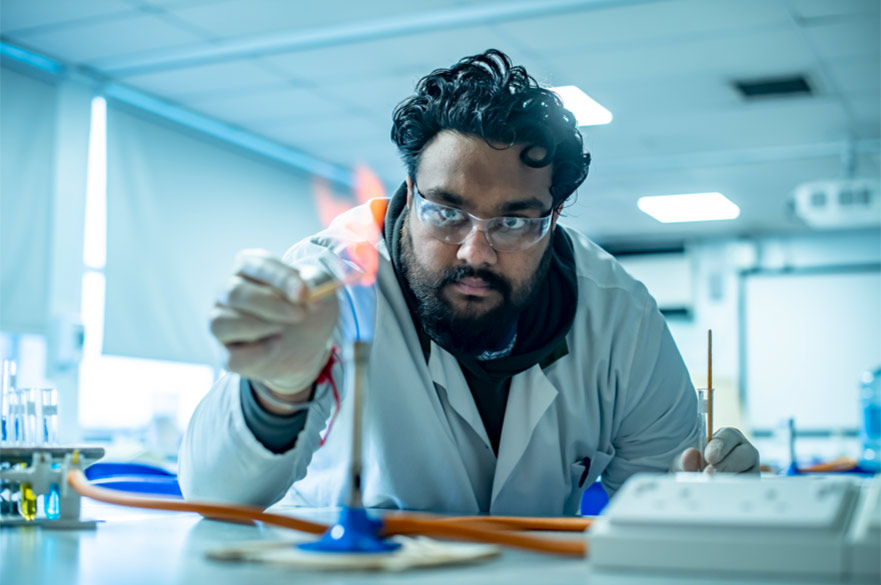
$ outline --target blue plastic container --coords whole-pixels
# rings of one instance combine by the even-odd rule
[[[860,399],[862,414],[862,422],[860,432],[861,448],[860,467],[868,471],[877,472],[881,471],[881,366],[872,371],[865,372],[861,380]]]

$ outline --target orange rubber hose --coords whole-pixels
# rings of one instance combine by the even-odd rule
[[[593,522],[593,517],[527,517],[505,516],[460,516],[456,517],[443,517],[437,518],[437,522],[466,523],[479,526],[484,525],[492,526],[499,529],[505,529],[517,531],[541,531],[564,532],[583,532],[589,528]]]
[[[481,527],[474,524],[454,524],[445,520],[427,519],[416,517],[399,516],[383,519],[384,526],[382,532],[382,536],[418,534],[428,536],[452,538],[489,543],[547,553],[579,556],[584,557],[587,553],[587,543],[583,540],[562,540],[536,537],[503,530]]]
[[[581,556],[587,555],[587,546],[585,540],[565,540],[542,538],[511,532],[515,530],[584,530],[590,523],[591,519],[567,518],[532,518],[479,516],[473,517],[438,517],[425,514],[392,516],[383,519],[382,536],[419,534],[430,536],[453,538],[489,543],[547,553]],[[70,470],[67,475],[67,481],[80,495],[111,504],[140,508],[171,511],[196,512],[208,518],[238,522],[258,521],[267,524],[314,534],[322,534],[328,530],[329,526],[284,515],[264,512],[261,508],[241,505],[202,503],[169,498],[139,496],[92,485],[81,470]],[[550,528],[560,525],[564,528]]]
[[[261,508],[250,506],[223,504],[200,503],[169,498],[139,496],[92,485],[81,470],[70,470],[67,476],[67,481],[80,495],[111,504],[140,508],[171,511],[196,512],[208,518],[244,522],[258,521],[271,525],[278,526],[312,534],[323,534],[330,527],[326,525],[278,514],[264,512]]]
[[[814,473],[825,472],[842,472],[851,470],[857,467],[858,463],[856,460],[844,457],[841,457],[828,462],[816,464],[812,466],[799,468],[800,472]]]

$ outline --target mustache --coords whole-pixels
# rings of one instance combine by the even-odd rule
[[[453,284],[465,278],[479,278],[485,281],[489,287],[497,290],[506,295],[511,293],[511,286],[509,282],[501,276],[487,269],[476,269],[470,266],[459,266],[445,272],[441,281],[439,289],[449,284]]]

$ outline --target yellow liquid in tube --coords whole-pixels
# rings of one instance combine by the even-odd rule
[[[26,483],[22,483],[20,489],[20,494],[19,509],[20,513],[26,520],[31,521],[35,519],[37,512],[37,499],[30,484]]]

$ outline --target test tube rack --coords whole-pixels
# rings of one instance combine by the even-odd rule
[[[99,447],[50,447],[4,446],[0,451],[0,501],[3,505],[0,515],[0,528],[22,526],[38,526],[42,528],[73,529],[94,529],[97,521],[80,519],[80,495],[66,483],[68,471],[83,468],[104,456],[104,449]],[[43,507],[38,506],[38,499],[43,499]],[[18,497],[17,506],[14,498],[17,493]]]

